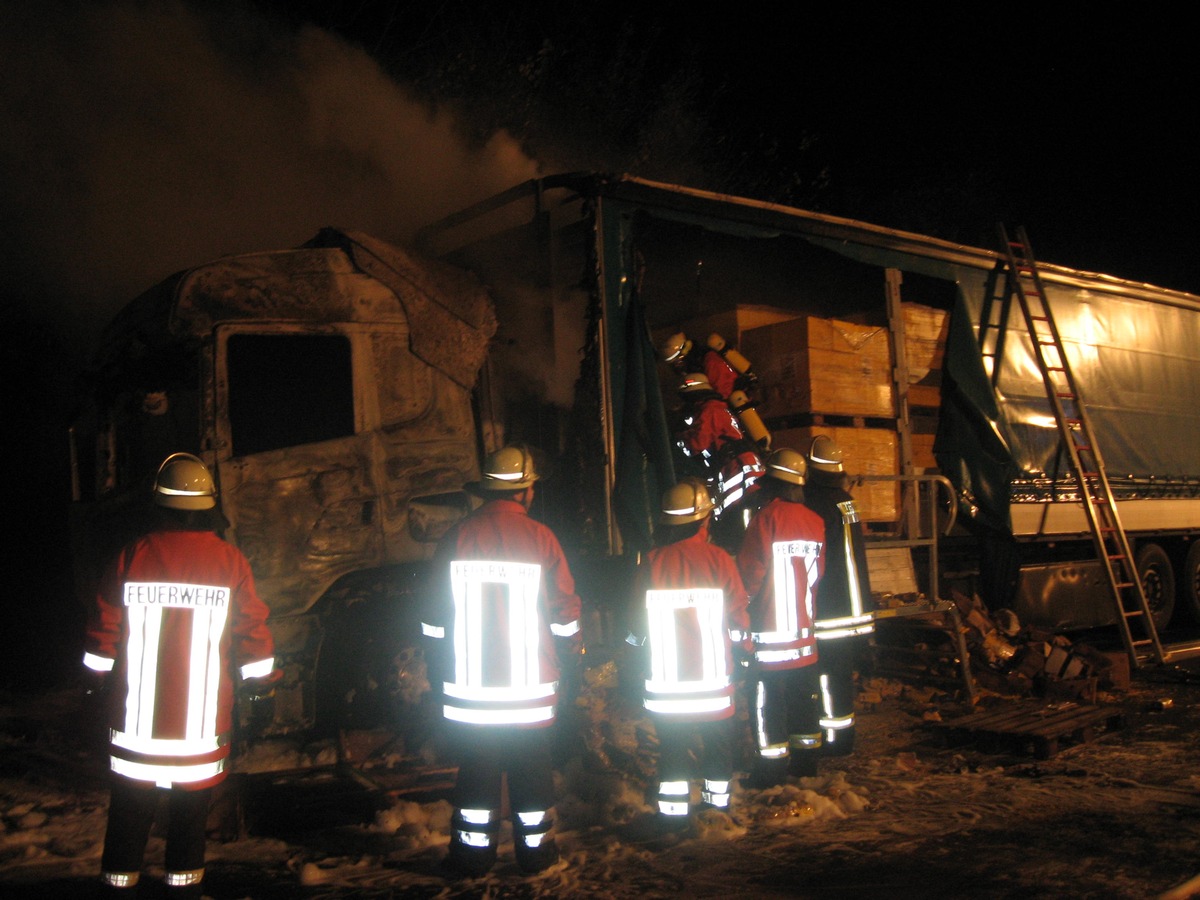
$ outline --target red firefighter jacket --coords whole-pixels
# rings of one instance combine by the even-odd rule
[[[476,726],[546,727],[555,721],[559,676],[566,657],[578,654],[580,646],[580,601],[561,546],[549,528],[529,517],[522,504],[508,499],[490,499],[441,541],[434,562],[436,579],[422,625],[425,636],[442,641],[443,672],[443,716],[449,720]]]
[[[733,559],[725,551],[709,542],[705,531],[649,552],[637,572],[634,595],[644,606],[642,633],[650,650],[650,671],[645,683],[644,706],[648,711],[670,717],[676,721],[702,721],[723,719],[733,715],[733,643],[742,643],[748,630],[747,595]]]
[[[817,662],[817,650],[814,628],[816,589],[824,567],[825,526],[821,518],[804,505],[776,497],[755,514],[748,527],[738,557],[738,565],[751,598],[749,608],[751,634],[756,662],[764,669],[786,669],[799,668]]]
[[[268,609],[256,593],[250,566],[239,551],[211,531],[163,530],[145,535],[125,547],[107,571],[99,588],[94,617],[86,635],[84,664],[91,669],[109,673],[111,769],[120,776],[165,787],[204,789],[224,779],[232,723],[235,666],[243,679],[269,676],[273,667],[273,641],[266,624]]]
[[[722,511],[741,501],[745,494],[758,489],[757,482],[765,473],[765,467],[753,443],[744,434],[734,415],[726,403],[714,395],[695,404],[688,427],[678,435],[679,444],[689,457],[702,457],[717,476],[717,511]]]

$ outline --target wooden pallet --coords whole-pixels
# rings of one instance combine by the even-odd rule
[[[984,746],[1021,753],[1031,752],[1038,759],[1048,759],[1056,755],[1064,743],[1090,743],[1100,734],[1122,727],[1122,713],[1119,708],[1108,706],[1086,706],[1069,703],[1050,705],[1015,703],[973,713],[945,722],[929,723],[952,739],[975,742]]]

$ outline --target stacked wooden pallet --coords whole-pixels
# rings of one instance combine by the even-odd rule
[[[774,307],[739,306],[680,324],[679,328],[700,344],[716,332],[750,359],[758,376],[757,409],[773,432],[773,445],[805,450],[816,434],[830,435],[843,450],[849,473],[890,476],[900,472],[896,426],[897,407],[890,336],[886,326],[801,315]],[[946,312],[905,302],[904,309],[909,378],[908,395],[914,428],[914,463],[919,469],[936,468],[932,451],[945,340]],[[853,488],[865,522],[892,523],[899,515],[899,487],[893,483],[871,482]]]

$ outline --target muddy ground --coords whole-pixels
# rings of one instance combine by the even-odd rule
[[[778,897],[1173,898],[1193,895],[1184,885],[1200,874],[1200,777],[1196,739],[1200,718],[1200,666],[1160,666],[1138,670],[1127,690],[1101,692],[1096,724],[1064,734],[1058,745],[949,728],[964,707],[942,690],[877,677],[864,685],[857,750],[851,757],[823,760],[821,776],[774,795],[738,790],[735,819],[709,821],[681,840],[653,840],[587,813],[586,772],[575,771],[561,815],[564,862],[536,878],[522,878],[506,855],[487,879],[449,882],[437,872],[444,850],[446,805],[430,795],[396,807],[374,822],[324,827],[319,823],[210,842],[206,894],[212,898],[471,897]],[[0,767],[0,897],[86,897],[93,888],[106,807],[102,762],[79,741],[77,701],[69,694],[5,697]],[[974,716],[1019,708],[1031,716],[1060,717],[1072,704],[984,694]]]

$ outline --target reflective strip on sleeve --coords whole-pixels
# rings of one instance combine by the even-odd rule
[[[94,671],[103,673],[110,672],[113,668],[115,664],[115,660],[110,658],[100,656],[89,652],[85,652],[83,659],[84,666]]]
[[[553,635],[560,637],[570,637],[580,632],[580,622],[576,620],[565,624],[559,624],[551,623],[550,628]]]
[[[269,657],[242,666],[240,670],[241,678],[246,679],[259,678],[270,674],[274,668],[274,657]]]
[[[422,633],[424,636],[437,639],[444,639],[446,634],[446,629],[442,626],[437,626],[426,623],[421,624]]]

